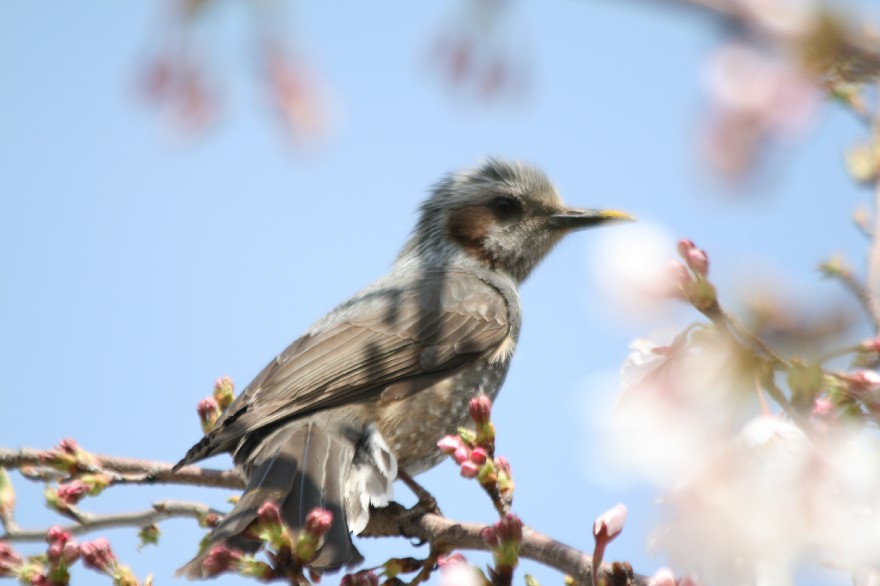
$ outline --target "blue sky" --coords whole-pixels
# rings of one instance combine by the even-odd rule
[[[854,186],[842,170],[842,150],[864,133],[839,107],[828,105],[804,143],[772,156],[769,173],[734,195],[701,170],[693,131],[705,107],[699,72],[722,30],[709,20],[652,2],[518,2],[509,16],[510,44],[530,55],[531,91],[519,102],[484,103],[452,93],[422,66],[432,38],[457,13],[454,3],[297,3],[290,11],[290,35],[335,92],[342,112],[338,130],[321,150],[304,154],[290,148],[258,89],[245,13],[231,2],[199,28],[214,48],[212,67],[224,90],[224,117],[205,136],[181,145],[136,94],[137,69],[155,47],[160,3],[42,2],[7,3],[0,7],[0,322],[0,446],[48,448],[68,436],[95,452],[176,462],[200,434],[194,408],[219,376],[230,375],[240,388],[315,319],[387,269],[412,226],[419,201],[439,176],[491,154],[527,159],[544,168],[571,205],[622,209],[707,249],[722,298],[734,302],[735,285],[757,265],[782,276],[807,300],[838,298],[836,284],[821,281],[813,268],[830,253],[843,252],[856,264],[864,260],[864,245],[848,217],[869,195]],[[561,244],[523,287],[524,325],[520,345],[496,409],[500,452],[510,459],[517,484],[515,510],[527,524],[573,546],[590,549],[592,518],[619,501],[630,506],[629,525],[607,553],[649,574],[664,561],[646,553],[646,537],[655,513],[651,490],[607,480],[595,464],[603,442],[596,421],[611,399],[587,383],[618,369],[631,340],[662,324],[628,321],[609,311],[591,268],[598,232],[576,234]],[[118,554],[141,577],[152,571],[160,585],[194,552],[202,532],[190,521],[164,522],[160,547],[135,551],[134,529],[110,532]],[[494,518],[490,503],[447,462],[420,478],[451,517],[487,522]],[[139,508],[162,498],[200,499],[222,507],[226,492],[206,489],[120,487],[87,504],[102,512]],[[54,522],[41,503],[40,490],[14,477],[19,496],[18,521],[29,528]],[[406,551],[405,543],[362,541],[370,560]],[[524,563],[543,584],[560,583],[555,572]],[[227,576],[217,584],[243,583]]]

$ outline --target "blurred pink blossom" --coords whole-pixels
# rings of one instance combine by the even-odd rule
[[[477,570],[469,565],[464,557],[459,554],[455,554],[443,557],[438,563],[440,569],[439,586],[483,586],[484,582]]]
[[[841,375],[851,386],[855,390],[859,392],[875,392],[880,390],[880,374],[873,370],[859,370],[847,375]]]
[[[205,26],[205,9],[219,3],[208,0],[169,0],[159,30],[154,34],[156,47],[142,69],[138,85],[142,96],[158,109],[161,116],[167,119],[174,130],[186,137],[201,135],[218,120],[221,109],[221,86],[210,72],[234,69],[211,64],[210,27]],[[327,136],[334,125],[335,102],[330,92],[303,57],[296,53],[286,41],[290,31],[279,30],[284,3],[243,3],[244,8],[252,11],[251,18],[244,19],[251,27],[267,92],[272,105],[280,115],[283,129],[297,146],[312,147]],[[205,35],[199,28],[209,29]]]
[[[312,146],[330,134],[333,126],[333,118],[331,111],[333,102],[329,91],[316,72],[311,69],[303,58],[293,53],[279,42],[264,38],[262,42],[262,56],[269,97],[276,111],[280,116],[288,136],[301,146]]]
[[[664,567],[657,570],[649,579],[648,586],[676,586],[676,581],[673,572],[668,568]]]
[[[731,42],[717,50],[706,66],[704,78],[710,104],[710,111],[701,133],[702,150],[710,166],[724,177],[731,180],[740,179],[755,167],[759,156],[766,146],[778,140],[794,141],[809,129],[818,109],[821,97],[818,88],[806,74],[791,63],[741,42]]]
[[[524,93],[527,85],[527,71],[525,52],[519,49],[521,42],[516,42],[505,19],[509,15],[511,0],[463,0],[458,7],[458,13],[449,21],[430,48],[429,63],[449,85],[465,93],[485,99],[507,96],[517,96]]]
[[[200,134],[216,121],[220,108],[220,91],[209,78],[202,59],[195,55],[193,51],[185,52],[181,49],[173,50],[167,49],[155,58],[143,69],[140,85],[143,96],[154,105],[173,128],[185,135]]]
[[[667,492],[664,501],[669,519],[655,535],[654,548],[665,552],[672,565],[680,572],[693,572],[710,584],[739,579],[758,584],[791,584],[795,563],[806,558],[833,559],[844,567],[862,567],[880,556],[880,448],[876,437],[859,430],[838,428],[811,439],[796,425],[772,416],[762,415],[752,419],[693,475]]]

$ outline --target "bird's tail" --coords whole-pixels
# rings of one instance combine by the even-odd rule
[[[326,431],[318,423],[297,421],[277,429],[260,442],[247,458],[248,480],[244,493],[233,509],[212,532],[208,545],[199,555],[178,570],[177,574],[193,579],[207,578],[210,574],[204,563],[213,547],[220,544],[254,554],[262,544],[242,534],[256,519],[259,508],[267,501],[275,502],[280,508],[282,519],[294,533],[303,530],[306,517],[314,508],[320,507],[330,511],[333,516],[331,527],[310,567],[317,570],[331,570],[360,563],[363,559],[351,539],[350,531],[360,532],[367,524],[369,505],[383,506],[389,502],[392,484],[397,474],[396,461],[379,434],[369,429],[365,433],[353,434]]]

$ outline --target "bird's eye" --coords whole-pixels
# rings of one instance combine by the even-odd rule
[[[518,203],[512,198],[508,196],[500,196],[493,199],[491,203],[491,207],[496,216],[500,218],[508,218],[516,212],[518,208]]]

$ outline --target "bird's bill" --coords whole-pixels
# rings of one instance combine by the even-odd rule
[[[553,214],[549,217],[551,224],[554,228],[568,230],[593,227],[613,221],[635,221],[634,217],[624,212],[613,210],[603,210],[581,209],[570,208]]]

